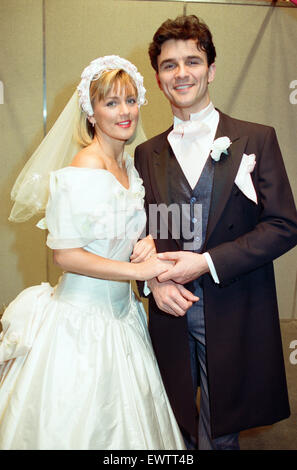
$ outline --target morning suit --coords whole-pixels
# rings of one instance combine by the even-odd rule
[[[207,374],[209,397],[211,434],[213,438],[237,432],[251,427],[269,425],[290,415],[279,322],[273,264],[273,260],[295,246],[297,242],[297,218],[295,205],[274,129],[270,127],[234,119],[220,112],[216,138],[226,136],[232,141],[227,155],[223,154],[218,162],[213,162],[213,179],[206,233],[201,252],[208,251],[214,264],[220,283],[216,284],[209,273],[199,278],[199,285],[203,291]],[[151,294],[149,300],[149,328],[154,348],[168,396],[181,429],[192,435],[197,434],[196,411],[191,370],[187,318],[169,315],[159,310]],[[135,153],[135,165],[144,183],[146,192],[145,203],[148,215],[150,204],[172,203],[169,188],[169,161],[171,150],[167,138],[170,129],[138,146]],[[243,153],[256,155],[256,165],[251,175],[258,199],[257,204],[246,197],[234,183]],[[158,252],[183,250],[183,241],[172,236],[173,228],[169,225],[169,238],[156,237],[155,241]],[[191,283],[187,287],[193,291]]]

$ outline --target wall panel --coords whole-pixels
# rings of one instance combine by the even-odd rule
[[[0,189],[1,193],[0,224],[1,241],[0,248],[1,269],[0,274],[0,306],[5,305],[15,297],[17,293],[25,287],[46,280],[46,260],[44,244],[45,234],[38,229],[34,229],[34,223],[16,224],[7,221],[12,204],[10,198],[10,193],[13,183],[24,164],[43,136],[42,121],[42,6],[41,0],[2,0],[0,4],[0,61],[1,65],[0,78],[3,84],[4,94],[4,102],[0,106],[0,131],[1,153]]]

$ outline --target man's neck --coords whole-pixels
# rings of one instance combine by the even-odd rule
[[[207,101],[194,108],[193,107],[187,108],[180,108],[172,106],[172,111],[174,116],[183,121],[189,121],[192,114],[197,114],[199,113],[208,107],[211,102],[209,96],[207,100]]]
[[[198,112],[196,113],[192,113],[189,115],[189,119],[187,121],[181,120],[178,116],[174,116],[174,126],[181,124],[183,122],[191,121],[196,122],[203,122],[207,123],[212,116],[215,111],[214,105],[211,101],[209,104]]]

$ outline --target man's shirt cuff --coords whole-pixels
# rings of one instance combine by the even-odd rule
[[[203,253],[204,258],[205,257],[209,267],[210,271],[210,273],[215,283],[219,284],[220,283],[215,267],[211,258],[211,257],[208,252]]]

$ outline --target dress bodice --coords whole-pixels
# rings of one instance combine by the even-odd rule
[[[130,156],[126,155],[125,162],[129,180],[128,190],[108,170],[71,167],[67,167],[51,173],[50,178],[50,195],[46,210],[45,225],[48,229],[47,245],[53,249],[81,248],[105,258],[128,262],[134,246],[144,229],[146,218],[144,207],[144,188]],[[103,304],[105,313],[112,312],[114,316],[120,316],[127,310],[125,304],[128,300],[130,293],[130,287],[129,282],[108,281],[66,272],[56,289],[56,295],[63,296],[64,300],[75,303]]]
[[[143,230],[146,218],[143,206],[144,188],[130,156],[126,155],[126,165],[129,181],[129,186],[127,190],[109,171],[102,169],[96,169],[72,167],[67,167],[51,173],[50,178],[50,195],[46,210],[46,225],[49,231],[47,245],[53,249],[73,248],[80,247],[105,257],[127,261],[133,247]]]

